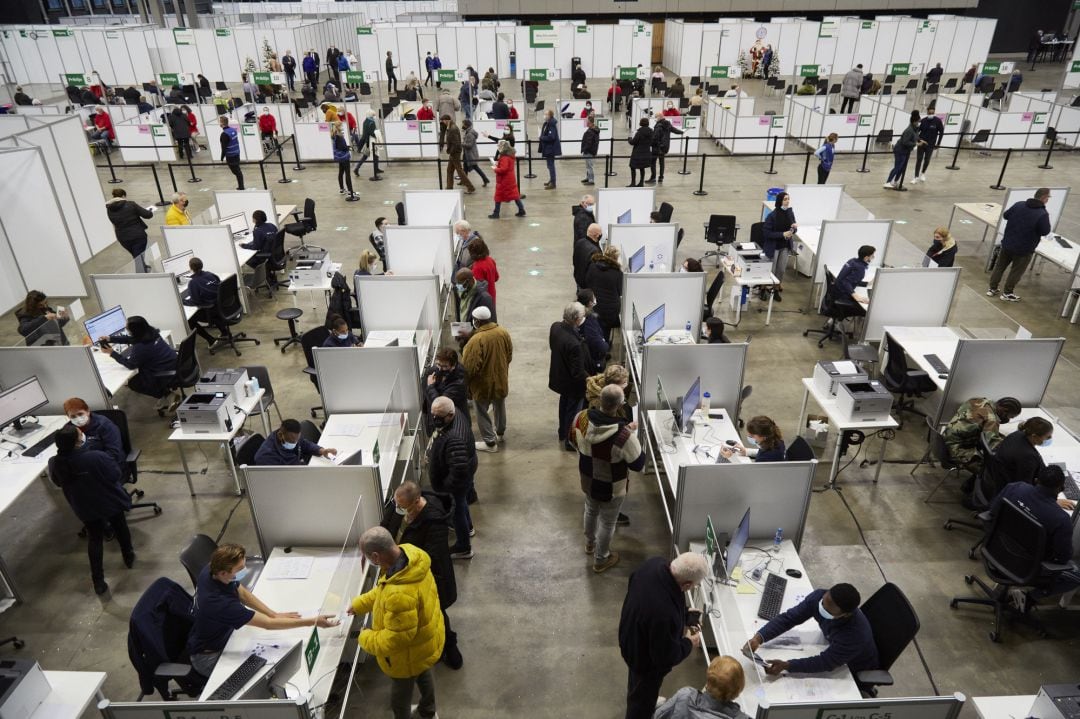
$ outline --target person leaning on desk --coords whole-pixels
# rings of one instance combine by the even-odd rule
[[[852,300],[859,315],[865,315],[865,311],[860,303],[866,300],[866,293],[859,293],[858,289],[865,277],[869,264],[873,260],[876,250],[873,246],[865,245],[859,248],[857,257],[849,259],[844,265],[836,277],[833,287],[833,299],[838,300]]]
[[[278,630],[312,626],[324,628],[331,626],[331,615],[302,617],[296,612],[275,612],[239,583],[247,573],[245,547],[231,543],[219,546],[212,554],[208,565],[202,569],[197,580],[192,612],[193,624],[187,643],[192,668],[203,677],[210,676],[233,631],[248,625],[265,630]]]
[[[247,266],[254,268],[265,262],[269,257],[278,229],[275,224],[268,222],[266,214],[263,210],[255,210],[252,214],[252,238],[250,242],[241,244],[241,248],[249,250],[255,250],[256,254],[246,262]]]
[[[145,318],[136,315],[128,318],[126,324],[127,334],[118,333],[111,336],[96,338],[101,352],[110,356],[120,364],[129,369],[137,370],[137,374],[127,381],[127,385],[132,391],[157,398],[156,408],[161,415],[166,411],[172,411],[181,402],[179,392],[173,392],[169,384],[177,362],[177,353],[161,336],[159,330],[149,325]],[[128,344],[132,349],[127,357],[111,348],[113,344]],[[90,344],[93,340],[87,336],[83,343]]]
[[[826,673],[846,664],[852,674],[878,668],[879,658],[869,622],[859,607],[861,600],[859,593],[851,584],[841,583],[832,586],[829,590],[818,589],[810,593],[802,602],[772,619],[747,642],[744,650],[756,651],[761,645],[812,619],[816,621],[828,644],[826,651],[813,657],[768,661],[764,667],[767,674],[776,676],[786,669],[789,673],[806,674]]]
[[[786,461],[786,449],[780,428],[768,416],[755,416],[747,422],[747,441],[752,447],[748,448],[738,443],[732,446],[725,446],[720,449],[722,455],[729,458],[736,453],[749,457],[756,462],[769,462]]]
[[[70,319],[65,309],[58,312],[48,305],[46,293],[31,289],[27,294],[23,304],[16,310],[15,315],[18,322],[18,333],[25,338],[31,335],[47,322],[56,321],[62,328]]]
[[[253,464],[257,466],[307,465],[312,456],[325,457],[336,454],[337,450],[333,448],[324,448],[315,443],[301,437],[301,426],[297,420],[290,418],[283,421],[280,428],[265,439],[254,457]]]

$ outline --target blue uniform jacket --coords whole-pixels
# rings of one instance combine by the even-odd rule
[[[834,286],[834,298],[850,299],[859,285],[864,279],[868,264],[859,258],[852,258],[847,261],[836,278]]]
[[[765,643],[812,619],[816,621],[829,645],[827,649],[817,656],[790,660],[787,671],[793,673],[824,673],[846,664],[852,673],[878,668],[879,659],[871,628],[864,614],[858,609],[849,617],[831,620],[823,619],[818,610],[819,603],[827,591],[819,589],[810,593],[801,603],[782,613],[766,624],[758,633]]]
[[[268,222],[264,222],[256,225],[252,230],[252,240],[240,246],[245,249],[254,250],[258,253],[269,253],[271,249],[273,241],[279,229],[272,223]]]
[[[221,283],[220,278],[214,273],[205,270],[192,274],[187,289],[188,297],[183,300],[184,305],[195,306],[207,306],[214,305],[217,301]]]
[[[119,334],[109,337],[110,344],[131,344],[130,356],[126,358],[116,351],[111,354],[112,358],[125,367],[153,374],[175,371],[177,359],[177,353],[159,334],[150,342],[134,342],[129,336]]]
[[[1010,482],[994,500],[990,512],[996,516],[1004,497],[1026,509],[1036,518],[1046,531],[1047,539],[1045,561],[1062,564],[1068,563],[1073,557],[1071,517],[1056,502],[1056,498],[1051,496],[1040,487],[1024,482]]]
[[[111,421],[103,416],[91,413],[89,422],[81,430],[84,436],[84,449],[90,449],[103,452],[116,462],[118,467],[122,467],[126,460],[126,453],[124,452],[121,434],[118,427]]]
[[[49,475],[55,484],[61,488],[67,501],[78,518],[84,523],[112,518],[130,508],[132,499],[121,487],[121,470],[106,453],[83,447],[68,454],[67,468],[63,469],[62,457],[55,456],[49,459]]]
[[[258,466],[274,466],[307,464],[311,457],[318,454],[321,450],[320,446],[303,438],[298,439],[297,447],[291,450],[286,450],[278,438],[278,434],[275,432],[266,438],[254,457],[254,464]]]

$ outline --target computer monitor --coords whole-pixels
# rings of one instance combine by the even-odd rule
[[[680,409],[679,426],[681,431],[685,434],[690,434],[693,430],[693,414],[700,404],[700,375],[693,382],[682,399]]]
[[[617,218],[617,224],[630,224],[632,216],[632,210],[628,210],[621,214]]]
[[[341,466],[358,466],[363,464],[362,456],[363,452],[359,449],[347,455],[341,456],[335,463]]]
[[[226,225],[230,227],[230,232],[234,235],[240,234],[248,231],[249,227],[247,218],[244,213],[238,213],[230,216],[219,218],[218,225]]]
[[[121,306],[118,305],[85,321],[84,326],[90,339],[95,342],[102,337],[108,337],[126,329],[126,318]]]
[[[287,699],[286,685],[292,681],[296,673],[301,667],[302,650],[303,642],[297,639],[287,653],[278,660],[272,663],[257,680],[241,694],[237,695],[232,699],[241,700]]]
[[[34,412],[47,404],[48,399],[35,375],[25,380],[0,393],[0,429],[12,423],[19,429],[19,420],[23,417]]]
[[[165,273],[170,273],[179,278],[190,274],[189,260],[194,256],[193,250],[189,250],[166,258],[162,260],[162,271]]]
[[[725,568],[728,578],[732,577],[734,570],[738,565],[743,551],[749,539],[750,525],[750,510],[748,507],[733,535],[726,552]]]
[[[647,342],[658,332],[664,328],[665,322],[665,304],[661,305],[648,314],[643,320],[642,331],[643,341]]]
[[[629,269],[630,273],[637,273],[643,268],[645,256],[645,246],[643,246],[635,252],[629,259]]]

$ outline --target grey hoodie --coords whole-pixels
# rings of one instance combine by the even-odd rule
[[[677,692],[655,711],[653,719],[750,719],[735,702],[725,703],[718,700],[706,693],[691,687],[684,687]]]

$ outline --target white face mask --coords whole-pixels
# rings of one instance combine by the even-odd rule
[[[81,413],[69,418],[69,421],[76,427],[81,428],[87,425],[90,419],[88,413]]]
[[[344,334],[340,334],[336,335],[338,339],[343,341],[349,338],[350,334],[348,333],[342,333]]]
[[[680,273],[684,273],[688,272],[688,269],[684,266],[680,266],[679,271]]]

